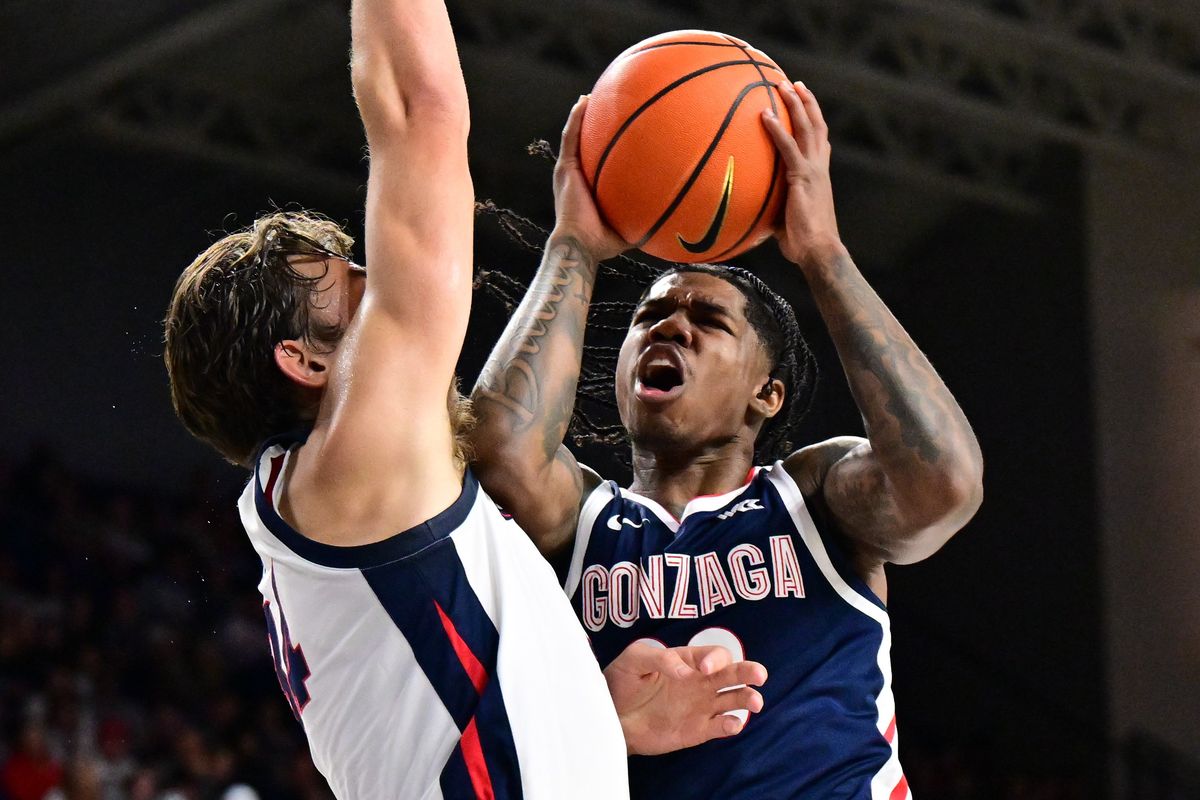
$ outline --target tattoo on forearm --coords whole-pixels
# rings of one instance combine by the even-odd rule
[[[539,428],[547,458],[553,457],[565,435],[573,410],[588,307],[597,266],[575,239],[557,240],[548,247],[541,267],[528,294],[515,314],[480,378],[476,391],[477,410],[482,417],[499,408],[507,412],[511,433],[533,432]]]
[[[927,359],[845,255],[830,273],[817,295],[847,374],[849,384],[868,427],[873,448],[880,458],[905,457],[929,466],[939,466],[950,453],[961,453],[964,438],[974,438],[962,411]]]

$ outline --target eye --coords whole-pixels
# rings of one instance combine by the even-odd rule
[[[658,320],[660,316],[653,308],[641,308],[636,311],[633,321],[633,325],[638,325],[652,323]]]
[[[720,316],[707,316],[701,318],[698,323],[704,327],[715,329],[732,334],[732,329]]]

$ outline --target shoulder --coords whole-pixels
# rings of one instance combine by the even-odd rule
[[[887,587],[883,569],[884,558],[880,553],[849,536],[830,508],[825,493],[827,478],[833,466],[852,454],[871,447],[867,439],[855,436],[839,436],[805,447],[795,452],[783,461],[784,470],[798,486],[818,531],[844,554],[855,572],[886,603]]]
[[[796,483],[805,497],[810,498],[821,494],[827,476],[833,465],[851,453],[861,448],[870,446],[866,438],[854,436],[840,436],[807,446],[794,452],[783,461],[783,468]]]

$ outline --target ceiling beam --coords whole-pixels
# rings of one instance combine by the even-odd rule
[[[213,40],[231,31],[244,30],[263,16],[286,5],[294,0],[225,0],[208,6],[157,32],[52,84],[0,108],[0,143],[34,130],[78,109],[109,88],[141,73],[153,66]]]

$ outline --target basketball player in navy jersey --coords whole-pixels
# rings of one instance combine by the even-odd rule
[[[484,494],[466,467],[461,438],[471,416],[452,375],[464,337],[471,297],[473,198],[467,163],[468,103],[447,12],[442,0],[356,0],[352,4],[353,86],[372,154],[366,208],[367,271],[349,261],[351,241],[336,224],[306,213],[275,213],[211,245],[180,276],[167,316],[165,357],[175,409],[189,430],[229,459],[254,471],[239,504],[243,523],[264,565],[260,589],[269,641],[283,695],[307,734],[314,762],[341,798],[619,798],[627,795],[626,753],[662,752],[738,731],[722,712],[748,702],[756,710],[762,698],[748,687],[737,697],[717,692],[730,681],[759,685],[766,678],[760,665],[731,664],[727,651],[714,647],[658,652],[644,645],[629,648],[602,673],[551,571],[522,532]]]
[[[868,437],[840,437],[797,450],[770,453],[794,394],[803,389],[796,352],[802,343],[790,307],[752,274],[722,266],[682,266],[657,279],[640,301],[621,348],[615,378],[617,406],[632,445],[633,484],[627,489],[602,480],[562,446],[575,399],[587,312],[599,262],[629,247],[601,221],[580,169],[578,147],[586,97],[570,113],[555,174],[556,221],[539,272],[474,388],[476,468],[481,480],[531,535],[544,555],[571,558],[565,586],[603,664],[635,640],[665,646],[718,642],[770,669],[762,713],[751,718],[741,736],[651,758],[631,758],[631,794],[643,798],[864,798],[897,800],[911,795],[898,759],[895,706],[891,686],[885,565],[917,562],[934,553],[973,516],[983,497],[981,452],[964,414],[930,364],[855,267],[838,235],[829,173],[830,143],[817,100],[802,84],[781,89],[795,134],[767,115],[763,121],[786,165],[787,205],[777,244],[806,282],[833,339]]]

